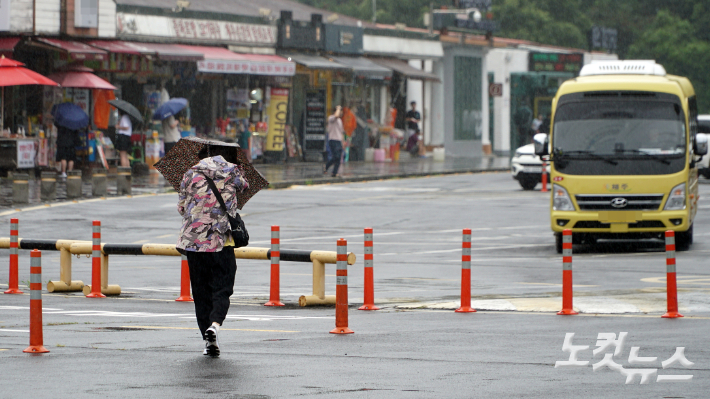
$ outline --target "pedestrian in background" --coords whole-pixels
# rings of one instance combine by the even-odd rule
[[[204,343],[203,354],[215,357],[219,356],[220,352],[218,337],[220,327],[223,323],[230,305],[229,299],[232,294],[237,267],[234,252],[234,243],[228,218],[212,191],[206,178],[211,178],[221,195],[230,215],[235,216],[238,210],[237,193],[246,190],[249,186],[237,165],[237,147],[213,146],[206,145],[198,155],[201,160],[184,174],[179,191],[178,211],[183,217],[183,222],[176,247],[178,251],[185,254],[187,258],[197,321]]]
[[[164,151],[166,155],[174,145],[179,141],[181,137],[179,129],[179,121],[172,114],[167,118],[161,121],[164,139]]]
[[[333,115],[329,116],[327,125],[328,137],[328,144],[331,151],[331,155],[323,169],[323,174],[327,173],[332,164],[333,167],[332,177],[336,177],[338,173],[339,168],[343,151],[344,130],[342,120],[343,112],[341,106],[337,106]]]
[[[56,144],[57,148],[56,157],[56,161],[60,163],[61,173],[60,178],[66,178],[67,176],[66,171],[72,171],[76,156],[76,147],[78,140],[78,131],[61,126],[55,125],[57,128],[57,137]]]
[[[120,167],[130,167],[130,163],[128,157],[128,152],[131,148],[132,124],[129,115],[121,111],[120,116],[119,123],[116,129],[116,139],[115,148],[119,151],[120,159]]]
[[[421,115],[416,109],[416,103],[417,102],[413,101],[410,103],[411,109],[406,113],[405,117],[407,124],[407,135],[403,140],[405,144],[408,144],[409,138],[419,132],[419,123],[421,119]]]

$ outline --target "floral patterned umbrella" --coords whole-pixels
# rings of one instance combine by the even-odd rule
[[[154,166],[178,192],[182,179],[186,171],[200,161],[198,154],[205,146],[220,146],[233,147],[237,153],[237,164],[241,170],[242,174],[249,184],[249,188],[243,192],[237,194],[238,204],[238,208],[241,210],[248,200],[260,190],[269,184],[267,180],[254,168],[238,145],[234,143],[228,143],[189,136],[180,139],[172,149],[159,161]]]

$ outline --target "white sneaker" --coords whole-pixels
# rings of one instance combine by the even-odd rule
[[[212,357],[219,357],[220,353],[218,337],[219,326],[214,324],[208,328],[205,333],[205,340],[206,346],[203,354],[208,355]]]
[[[67,176],[67,174],[65,173],[63,173],[59,176],[62,178],[66,178]]]

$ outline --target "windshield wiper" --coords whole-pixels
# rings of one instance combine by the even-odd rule
[[[664,164],[669,165],[670,163],[671,162],[666,159],[657,157],[660,155],[664,155],[662,154],[654,154],[649,152],[643,151],[636,149],[624,149],[622,150],[616,150],[616,152],[623,153],[630,153],[643,155],[648,156],[655,160]],[[677,154],[672,154],[675,155]]]
[[[563,158],[570,155],[586,155],[592,158],[600,160],[613,165],[617,165],[619,163],[602,155],[600,155],[590,151],[581,150],[567,151],[563,151],[559,149],[555,149],[552,154],[557,157]]]

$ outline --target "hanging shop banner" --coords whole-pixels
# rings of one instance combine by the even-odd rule
[[[276,44],[277,27],[272,25],[250,24],[216,20],[210,20],[175,18],[164,16],[146,15],[116,12],[117,23],[116,28],[118,37],[166,37],[178,39],[215,42],[231,44],[258,44],[271,45]]]
[[[271,88],[270,101],[267,109],[268,121],[268,130],[265,151],[275,151],[279,152],[283,150],[285,142],[285,128],[288,109],[288,105],[289,89],[277,88]]]

